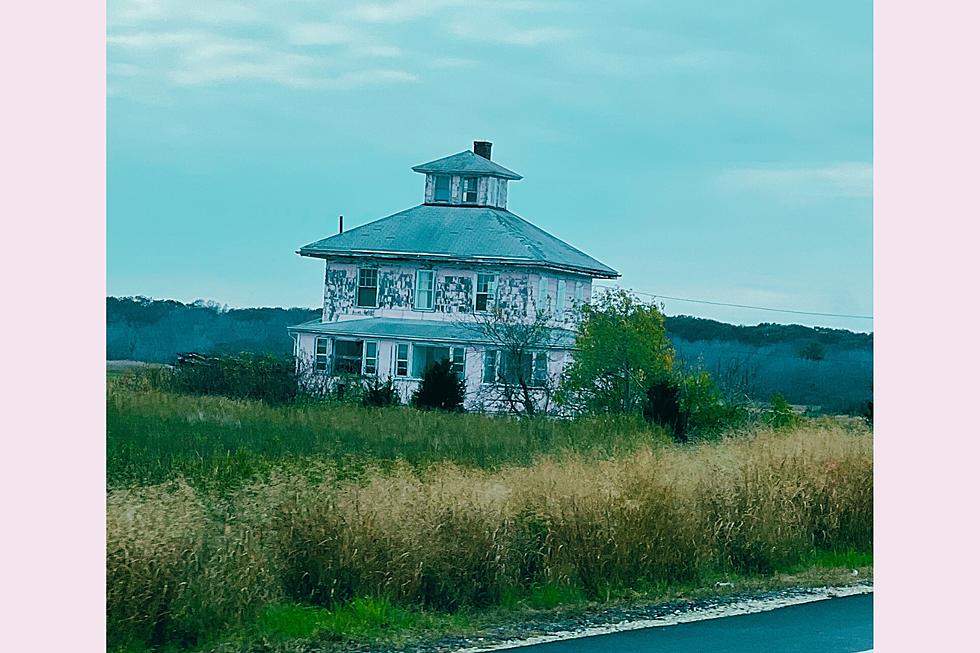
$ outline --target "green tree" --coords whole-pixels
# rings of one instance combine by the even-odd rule
[[[457,373],[453,371],[451,361],[447,359],[443,359],[432,364],[425,370],[419,388],[412,394],[412,405],[418,409],[427,410],[442,410],[456,412],[462,412],[465,398],[465,385],[463,380]]]
[[[582,318],[578,326],[573,360],[564,374],[559,391],[559,401],[572,410],[591,413],[640,413],[650,385],[656,380],[670,376],[675,354],[666,332],[664,315],[656,304],[644,302],[628,291],[618,288],[596,294],[591,304],[582,307]]]

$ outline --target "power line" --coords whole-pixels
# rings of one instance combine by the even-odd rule
[[[638,294],[663,299],[719,306],[743,308],[766,311],[802,315],[874,320],[872,316],[855,315],[785,309],[712,301],[677,297],[654,293],[639,291],[630,291]],[[598,285],[597,283],[597,287],[610,289],[614,286]]]

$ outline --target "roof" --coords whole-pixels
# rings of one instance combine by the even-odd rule
[[[504,167],[469,150],[465,150],[456,154],[415,166],[412,170],[422,173],[469,173],[490,175],[512,180],[521,180],[522,176]]]
[[[304,246],[298,251],[301,255],[322,258],[340,257],[407,258],[472,263],[501,263],[534,267],[543,267],[604,278],[619,277],[618,272],[507,210],[491,207],[471,207],[423,204]]]
[[[367,338],[385,338],[431,342],[493,344],[493,341],[482,333],[477,323],[469,324],[458,321],[424,320],[374,317],[325,323],[317,319],[299,325],[288,327],[289,332],[313,333],[327,335]],[[575,332],[567,329],[555,328],[553,332],[554,336],[550,348],[573,348],[575,341]]]

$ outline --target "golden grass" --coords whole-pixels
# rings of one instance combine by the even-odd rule
[[[605,588],[664,582],[689,582],[712,572],[774,572],[822,549],[870,549],[872,534],[872,443],[870,433],[813,425],[788,432],[758,431],[747,436],[697,447],[650,448],[604,461],[571,456],[488,472],[441,462],[421,470],[405,465],[367,471],[355,481],[340,480],[326,469],[317,482],[308,475],[283,475],[246,487],[230,499],[220,501],[181,483],[108,493],[108,603],[110,640],[186,641],[240,621],[273,600],[288,599],[327,605],[363,596],[384,597],[399,603],[446,609],[499,603],[504,595],[546,585],[568,586],[599,597]]]

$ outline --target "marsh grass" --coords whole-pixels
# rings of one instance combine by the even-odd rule
[[[355,476],[334,458],[317,459],[315,474],[279,467],[221,494],[180,481],[110,490],[108,500],[108,628],[110,643],[137,642],[195,644],[210,634],[263,618],[281,621],[280,631],[310,631],[304,612],[275,614],[275,605],[320,605],[315,628],[336,633],[371,622],[397,625],[413,613],[454,612],[519,604],[543,608],[579,599],[600,600],[633,588],[694,584],[720,575],[760,574],[841,556],[849,564],[870,551],[872,538],[872,443],[870,432],[812,423],[789,431],[763,430],[701,446],[583,446],[576,430],[549,432],[550,446],[564,438],[580,445],[551,458],[539,437],[537,456],[519,453],[528,436],[471,416],[431,416],[383,450],[392,460],[378,465],[362,454],[417,418],[413,413],[397,414],[396,426],[363,424],[370,412],[301,409],[279,417],[291,424],[316,424],[315,428],[290,427],[317,444],[316,434],[330,424],[330,441],[363,438],[367,443],[339,445],[346,455],[364,456]],[[273,415],[248,404],[200,404],[163,396],[186,422],[189,408],[208,412],[209,425],[275,423]],[[481,459],[466,452],[469,445],[486,450],[485,466],[447,461],[451,453],[472,464]],[[157,470],[165,477],[183,469],[172,461]],[[587,430],[596,441],[612,437],[593,424]],[[140,397],[117,397],[117,410],[132,406]],[[156,404],[152,401],[137,412],[146,420]],[[192,442],[204,432],[182,431]],[[264,442],[256,430],[250,443]],[[324,610],[349,617],[324,617]]]

